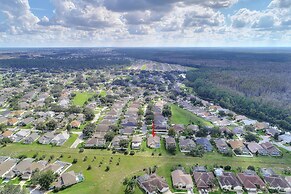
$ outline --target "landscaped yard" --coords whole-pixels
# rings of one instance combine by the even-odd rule
[[[104,194],[115,193],[123,193],[124,187],[121,183],[125,177],[130,177],[137,174],[144,174],[143,169],[157,165],[158,167],[158,175],[166,177],[167,183],[170,183],[170,173],[173,166],[180,164],[185,167],[187,171],[195,164],[211,166],[215,164],[220,165],[230,165],[234,169],[241,166],[243,169],[250,165],[257,167],[271,167],[278,172],[280,172],[280,168],[290,166],[291,162],[291,154],[284,153],[284,158],[264,157],[245,158],[241,157],[225,157],[215,152],[207,153],[202,158],[196,157],[189,157],[182,154],[178,154],[174,156],[165,153],[162,147],[161,153],[163,152],[162,156],[158,156],[159,151],[157,150],[155,155],[151,157],[152,150],[147,149],[143,152],[136,152],[134,156],[124,155],[120,153],[112,154],[112,151],[91,149],[87,150],[80,154],[78,149],[72,149],[64,147],[57,147],[45,145],[34,144],[30,145],[16,144],[10,144],[5,147],[0,148],[0,155],[8,155],[12,157],[15,157],[22,154],[32,157],[35,153],[38,153],[38,157],[45,155],[45,159],[48,160],[51,155],[54,155],[54,160],[62,155],[63,157],[59,160],[70,162],[75,158],[79,161],[68,170],[73,170],[77,172],[83,172],[85,177],[85,181],[60,192],[58,193],[67,194],[83,193],[90,194],[100,193]],[[93,168],[90,170],[86,170],[89,164]],[[110,167],[109,171],[105,173],[106,166]],[[87,160],[83,162],[84,156],[87,156]],[[137,194],[142,192],[137,189]],[[120,157],[119,166],[117,164]],[[112,162],[110,162],[111,156],[112,158]]]
[[[210,122],[192,113],[191,112],[179,107],[178,105],[172,104],[171,107],[172,114],[171,121],[172,124],[182,124],[187,125],[193,123],[197,125],[199,124],[207,126],[213,126]]]
[[[76,95],[73,99],[73,104],[77,106],[83,106],[86,101],[93,96],[93,93],[85,92],[76,92]]]
[[[78,136],[78,134],[71,134],[69,139],[63,144],[63,147],[71,148],[69,147],[74,143]]]

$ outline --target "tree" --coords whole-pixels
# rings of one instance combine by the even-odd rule
[[[86,125],[82,132],[83,132],[84,139],[88,139],[88,138],[92,137],[93,133],[95,132],[96,128],[95,124],[91,123],[90,123]]]
[[[171,107],[171,106],[167,104],[163,106],[163,108],[162,113],[164,117],[171,117],[172,116]]]
[[[122,149],[126,149],[128,147],[129,143],[129,141],[125,139],[121,139],[123,140],[120,140],[119,145]]]
[[[89,108],[85,108],[83,111],[84,115],[85,115],[85,119],[86,121],[90,121],[94,119],[95,115],[93,110]]]
[[[111,142],[115,135],[115,133],[113,132],[107,132],[104,137],[106,141],[107,142]]]
[[[246,131],[250,131],[251,132],[255,131],[255,127],[251,125],[245,125],[244,128]]]
[[[50,186],[54,181],[56,177],[53,171],[49,170],[50,171],[40,172],[39,171],[33,174],[31,179],[31,183],[34,185],[38,185],[38,184],[40,185],[42,189],[47,190],[51,187]]]
[[[245,140],[248,142],[253,142],[251,141],[259,142],[259,140],[256,135],[255,135],[251,133],[247,133],[245,136]]]
[[[36,125],[36,130],[42,131],[46,130],[46,125],[42,122],[38,123]]]
[[[134,193],[135,188],[137,181],[136,183],[136,179],[137,178],[133,177],[131,179],[126,182],[126,187],[125,192],[126,194],[130,194]]]
[[[48,121],[46,124],[46,129],[50,131],[51,131],[55,130],[57,126],[57,122],[56,121],[52,119],[53,120]]]
[[[230,171],[231,170],[231,166],[230,165],[226,165],[224,168],[224,170]]]
[[[273,139],[274,137],[274,140],[278,141],[279,135],[278,133],[275,133]]]
[[[194,157],[202,157],[205,151],[203,147],[201,145],[197,145],[196,147],[189,151],[191,152],[188,154]]]
[[[176,146],[171,144],[167,147],[167,151],[172,154],[174,155],[176,151]]]
[[[176,133],[175,129],[174,128],[170,128],[168,131],[168,135],[172,137],[175,137]]]
[[[247,167],[248,171],[249,170],[255,171],[255,167],[250,165],[250,166]]]

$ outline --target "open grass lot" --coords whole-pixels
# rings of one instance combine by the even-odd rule
[[[147,67],[145,63],[143,66],[142,64],[141,70],[146,70]]]
[[[79,161],[68,170],[74,170],[77,172],[83,172],[85,177],[85,181],[60,192],[62,194],[70,194],[81,193],[92,194],[101,193],[105,194],[114,193],[123,193],[124,187],[122,184],[123,178],[138,174],[144,174],[143,169],[157,165],[159,175],[166,177],[167,182],[171,185],[170,173],[173,166],[180,164],[184,166],[188,171],[194,164],[206,165],[210,166],[215,164],[220,165],[231,165],[233,169],[240,167],[245,168],[250,165],[257,167],[271,167],[278,171],[282,168],[287,167],[291,165],[291,154],[284,152],[284,158],[262,157],[247,158],[233,157],[225,157],[215,152],[205,154],[205,156],[201,158],[187,157],[180,153],[174,156],[165,153],[164,148],[161,148],[162,156],[158,156],[159,151],[157,150],[155,155],[151,157],[152,150],[146,150],[138,152],[133,156],[117,153],[113,155],[111,151],[103,150],[86,150],[82,153],[79,153],[78,149],[71,149],[64,146],[60,147],[55,147],[48,145],[40,145],[36,143],[31,145],[15,144],[11,144],[4,147],[0,148],[0,155],[8,155],[13,157],[24,154],[31,158],[36,153],[40,156],[45,155],[47,160],[53,154],[55,160],[63,154],[62,161],[72,162],[75,157]],[[106,165],[110,167],[109,171],[105,172]],[[93,166],[91,170],[86,170],[89,165]],[[86,155],[89,158],[85,161],[82,161]],[[118,166],[117,164],[120,157],[120,163]],[[137,189],[137,193],[141,193],[141,191]],[[99,168],[100,162],[102,162],[101,166]],[[112,162],[110,162],[111,156],[112,158]]]
[[[73,104],[77,106],[83,106],[86,101],[91,97],[93,96],[93,93],[85,92],[76,92],[76,95],[73,99]]]
[[[179,107],[178,105],[172,104],[171,107],[172,114],[171,121],[172,124],[182,124],[187,125],[192,123],[197,124],[201,124],[207,126],[213,126],[210,122],[186,110]]]

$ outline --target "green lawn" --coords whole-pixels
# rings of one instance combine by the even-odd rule
[[[99,94],[101,97],[105,97],[107,94],[105,90],[101,90]]]
[[[172,104],[171,107],[172,114],[171,121],[172,124],[182,124],[187,125],[192,123],[197,124],[201,124],[207,126],[213,126],[210,122],[186,110],[179,107],[178,105]]]
[[[85,92],[76,92],[76,96],[73,99],[73,105],[79,106],[83,106],[86,101],[93,96],[93,93]]]
[[[62,145],[63,147],[70,148],[70,146],[74,143],[78,136],[78,134],[71,134],[69,139]]]
[[[86,150],[80,154],[78,149],[71,149],[64,146],[58,147],[47,145],[42,145],[35,143],[31,145],[26,145],[18,143],[20,144],[10,144],[5,147],[0,147],[0,155],[4,155],[14,157],[24,154],[31,158],[36,153],[38,153],[38,157],[45,155],[46,161],[52,155],[54,155],[54,161],[62,155],[63,157],[59,159],[63,161],[72,162],[75,157],[79,161],[71,166],[69,170],[73,170],[76,172],[81,172],[84,174],[85,178],[84,182],[77,184],[58,193],[64,194],[77,194],[81,193],[92,194],[100,193],[104,194],[117,193],[124,193],[124,187],[122,184],[123,178],[135,175],[144,174],[143,169],[157,165],[158,167],[157,175],[164,176],[169,184],[171,184],[170,174],[172,167],[181,164],[189,172],[190,167],[196,164],[203,165],[230,165],[234,170],[238,167],[247,168],[250,164],[256,167],[270,167],[277,171],[281,171],[281,169],[290,166],[291,162],[291,153],[284,152],[284,158],[264,157],[245,158],[241,157],[225,157],[215,152],[207,153],[201,158],[184,156],[183,154],[178,154],[174,156],[166,153],[163,147],[159,150],[158,148],[153,157],[151,154],[153,150],[145,149],[144,151],[136,152],[136,154],[132,156],[120,153],[112,154],[112,151],[105,150],[91,149]],[[106,165],[110,167],[109,171],[105,172]],[[88,165],[91,165],[92,169],[88,171],[87,169]],[[135,193],[142,193],[138,188]],[[162,156],[158,156],[159,151],[163,153]],[[87,156],[87,160],[83,162],[84,156]],[[120,157],[120,162],[118,166],[117,164]],[[103,164],[99,167],[100,161]],[[111,156],[112,158],[112,162],[110,162]]]
[[[145,63],[143,66],[142,64],[141,70],[146,70],[146,66],[147,67]]]

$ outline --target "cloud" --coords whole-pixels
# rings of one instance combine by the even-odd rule
[[[29,0],[3,0],[1,1],[0,12],[4,15],[5,19],[4,21],[0,23],[0,31],[4,31],[11,34],[31,33],[35,30],[35,26],[39,20],[35,15],[31,13],[30,8],[28,1]]]
[[[118,13],[114,13],[108,10],[103,6],[93,6],[93,4],[86,4],[86,1],[70,0],[58,1],[60,0],[53,0],[52,2],[55,7],[55,13],[53,17],[49,19],[44,17],[39,24],[42,25],[59,25],[64,27],[80,29],[87,30],[92,30],[101,28],[112,27],[122,25],[122,23],[120,19],[120,15]]]
[[[274,30],[279,27],[280,23],[280,20],[278,16],[275,12],[271,10],[257,11],[252,11],[245,8],[238,10],[234,15],[231,16],[232,26],[232,27],[237,28],[251,28],[261,30]]]

